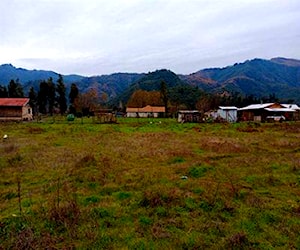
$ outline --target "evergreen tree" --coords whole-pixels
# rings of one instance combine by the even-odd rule
[[[40,113],[45,114],[47,113],[47,106],[48,102],[47,98],[48,90],[48,86],[47,82],[43,80],[43,81],[40,82],[40,87],[38,93],[38,109]]]
[[[22,86],[20,82],[19,84],[19,79],[18,79],[15,81],[12,79],[9,84],[8,87],[8,96],[11,98],[17,98],[24,97],[23,87]]]
[[[78,99],[79,95],[79,91],[75,83],[72,83],[71,86],[70,90],[69,97],[70,104],[69,111],[71,114],[75,114],[76,113],[75,102]]]
[[[32,86],[29,91],[28,95],[30,99],[29,103],[32,108],[33,111],[33,115],[35,115],[37,111],[37,94]]]
[[[6,86],[4,86],[0,85],[0,98],[7,98],[8,96],[8,92]]]
[[[79,91],[75,83],[72,83],[69,95],[69,99],[71,104],[74,104],[75,100],[78,96],[79,95]]]
[[[48,88],[47,96],[48,102],[48,110],[51,116],[53,115],[54,106],[55,104],[56,88],[54,82],[53,84],[53,80],[52,77],[50,77],[47,82]]]
[[[60,74],[59,77],[57,81],[56,90],[58,94],[57,102],[58,102],[59,107],[61,115],[62,115],[66,112],[67,108],[66,97],[66,88],[63,81],[63,78]]]
[[[162,81],[161,83],[160,90],[160,95],[163,103],[165,107],[165,114],[168,115],[168,103],[169,99],[168,94],[167,86],[165,82],[166,81]]]

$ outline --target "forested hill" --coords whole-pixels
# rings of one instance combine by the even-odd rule
[[[19,79],[19,81],[23,84],[40,80],[45,80],[51,77],[56,81],[58,78],[58,73],[52,71],[42,70],[29,70],[21,68],[17,68],[10,64],[4,64],[0,66],[0,85],[7,85],[12,79],[14,80]],[[66,83],[77,82],[81,81],[84,77],[79,75],[64,75],[64,80]]]
[[[234,65],[221,68],[213,68],[200,70],[189,75],[178,75],[168,70],[158,70],[147,74],[127,73],[118,73],[107,75],[87,77],[76,75],[64,75],[63,78],[68,90],[71,83],[76,83],[80,92],[85,92],[91,88],[97,89],[98,93],[106,93],[110,102],[120,100],[126,101],[133,92],[138,89],[149,90],[159,90],[161,82],[164,81],[169,89],[180,86],[184,88],[188,86],[196,87],[200,90],[212,93],[239,93],[245,96],[252,95],[259,98],[270,95],[275,95],[282,101],[294,100],[295,102],[300,103],[300,60],[281,58],[274,58],[270,60],[258,59],[248,60],[242,63],[235,63]],[[58,73],[52,71],[38,70],[28,70],[14,67],[10,64],[5,64],[0,66],[0,85],[7,86],[11,79],[18,80],[24,87],[24,93],[28,94],[28,89],[32,86],[37,90],[41,80],[46,80],[51,77],[56,81],[58,77]]]
[[[214,68],[201,70],[193,74],[185,76],[181,76],[182,80],[188,83],[206,90],[217,92],[238,92],[247,95],[253,95],[259,97],[271,94],[275,94],[279,98],[285,100],[291,99],[296,100],[299,104],[300,100],[300,60],[281,58],[273,58],[275,59],[268,60],[258,59],[248,60],[243,63],[237,63],[232,66],[230,66],[223,68]]]

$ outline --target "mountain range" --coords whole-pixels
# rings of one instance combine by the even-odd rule
[[[212,93],[239,93],[245,96],[250,95],[260,98],[274,93],[282,102],[293,101],[300,104],[300,60],[279,57],[268,60],[262,59],[254,59],[222,68],[213,68],[203,69],[188,75],[178,75],[169,70],[159,70],[152,72],[139,74],[137,73],[116,73],[109,75],[86,77],[78,75],[62,75],[68,90],[72,82],[75,83],[81,92],[84,92],[91,88],[96,88],[99,94],[105,92],[109,98],[109,101],[114,102],[121,100],[126,102],[132,93],[138,89],[149,90],[158,90],[162,81],[166,83],[167,87],[172,88],[176,86],[192,86],[204,91]],[[17,68],[10,64],[5,64],[0,66],[0,85],[7,85],[11,79],[18,79],[24,88],[26,94],[31,86],[38,90],[40,81],[52,77],[55,82],[58,78],[58,73],[52,71],[40,70],[28,70],[21,68]]]

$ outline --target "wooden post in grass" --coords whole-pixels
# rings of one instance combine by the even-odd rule
[[[57,183],[57,208],[59,208],[60,198],[60,178],[58,178]]]
[[[18,199],[19,209],[20,215],[22,214],[22,210],[21,199],[21,184],[20,177],[18,177],[17,180],[17,187]]]

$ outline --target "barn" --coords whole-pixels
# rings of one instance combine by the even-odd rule
[[[20,121],[31,120],[33,119],[32,110],[32,109],[29,104],[30,99],[28,98],[0,98],[0,121]]]

